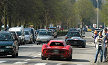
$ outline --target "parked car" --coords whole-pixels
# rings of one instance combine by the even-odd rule
[[[45,29],[39,29],[37,30],[36,31],[36,35],[40,32],[47,32],[49,30]]]
[[[85,36],[81,36],[79,32],[77,31],[71,31],[73,32],[68,32],[67,36],[66,34],[66,40],[65,38],[66,42],[67,45],[76,46],[82,46],[84,49],[86,46],[86,40],[82,38]]]
[[[18,44],[17,40],[15,40],[14,36],[9,32],[3,31],[1,32],[0,33],[0,56],[12,55],[12,57],[17,57],[18,55]]]
[[[33,28],[24,28],[24,30],[29,31],[30,31],[31,35],[32,33],[32,38],[33,42],[32,43],[34,42],[35,44],[36,38],[35,29]]]
[[[24,32],[24,28],[22,27],[12,27],[11,29],[10,27],[8,31],[11,32],[16,32],[20,40],[20,45],[25,44],[25,39]]]
[[[30,31],[28,31],[24,30],[25,36],[25,42],[28,43],[33,43],[32,34],[31,35]]]
[[[47,32],[49,31],[45,32],[39,32],[36,39],[37,45],[39,44],[46,43],[53,39],[54,39],[54,37],[51,32]]]
[[[71,46],[66,44],[65,41],[59,40],[51,40],[47,43],[49,44],[44,44],[42,47],[41,59],[44,60],[46,60],[46,58],[60,58],[70,60],[72,59],[72,50]]]

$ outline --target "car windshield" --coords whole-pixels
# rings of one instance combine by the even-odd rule
[[[29,32],[27,31],[25,31],[25,35],[29,35]]]
[[[18,36],[21,36],[21,32],[16,32]]]
[[[64,44],[59,42],[53,42],[49,45],[52,46],[64,46]]]
[[[51,32],[38,32],[40,33],[38,34],[43,36],[44,35],[51,36],[52,35]]]
[[[80,33],[78,32],[68,32],[67,36],[74,37],[80,37]]]
[[[74,28],[70,28],[72,29],[69,29],[69,31],[76,31],[78,30]]]
[[[7,33],[1,33],[0,36],[0,41],[12,41],[12,37],[11,34]]]

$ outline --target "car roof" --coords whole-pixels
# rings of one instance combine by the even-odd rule
[[[80,32],[78,31],[68,31],[71,32]]]
[[[49,46],[52,42],[59,42],[64,44],[65,46],[65,41],[63,40],[50,40],[48,43]]]
[[[50,40],[50,42],[59,42],[64,43],[64,40]]]
[[[55,27],[48,27],[51,28],[57,28]]]

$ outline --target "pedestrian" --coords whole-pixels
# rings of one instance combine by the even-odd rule
[[[103,46],[103,50],[104,62],[106,62],[107,50],[107,46],[106,41],[108,36],[107,29],[106,27],[104,30],[104,39]]]
[[[98,35],[97,31],[95,29],[94,34],[94,43],[96,48],[96,43],[95,45],[96,40],[95,40]]]
[[[97,48],[96,53],[94,64],[95,62],[96,64],[97,60],[99,54],[100,52],[101,57],[100,55],[100,60],[102,63],[103,59],[103,49],[102,48],[103,42],[102,38],[103,40],[102,32],[103,31],[99,32],[99,36],[97,36],[95,40],[96,40],[96,50]]]

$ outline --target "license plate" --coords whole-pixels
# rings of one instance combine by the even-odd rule
[[[4,50],[0,50],[0,52],[4,52]]]
[[[76,44],[78,42],[75,41],[74,43]]]
[[[53,52],[54,54],[58,54],[59,52],[59,50],[54,50]]]

